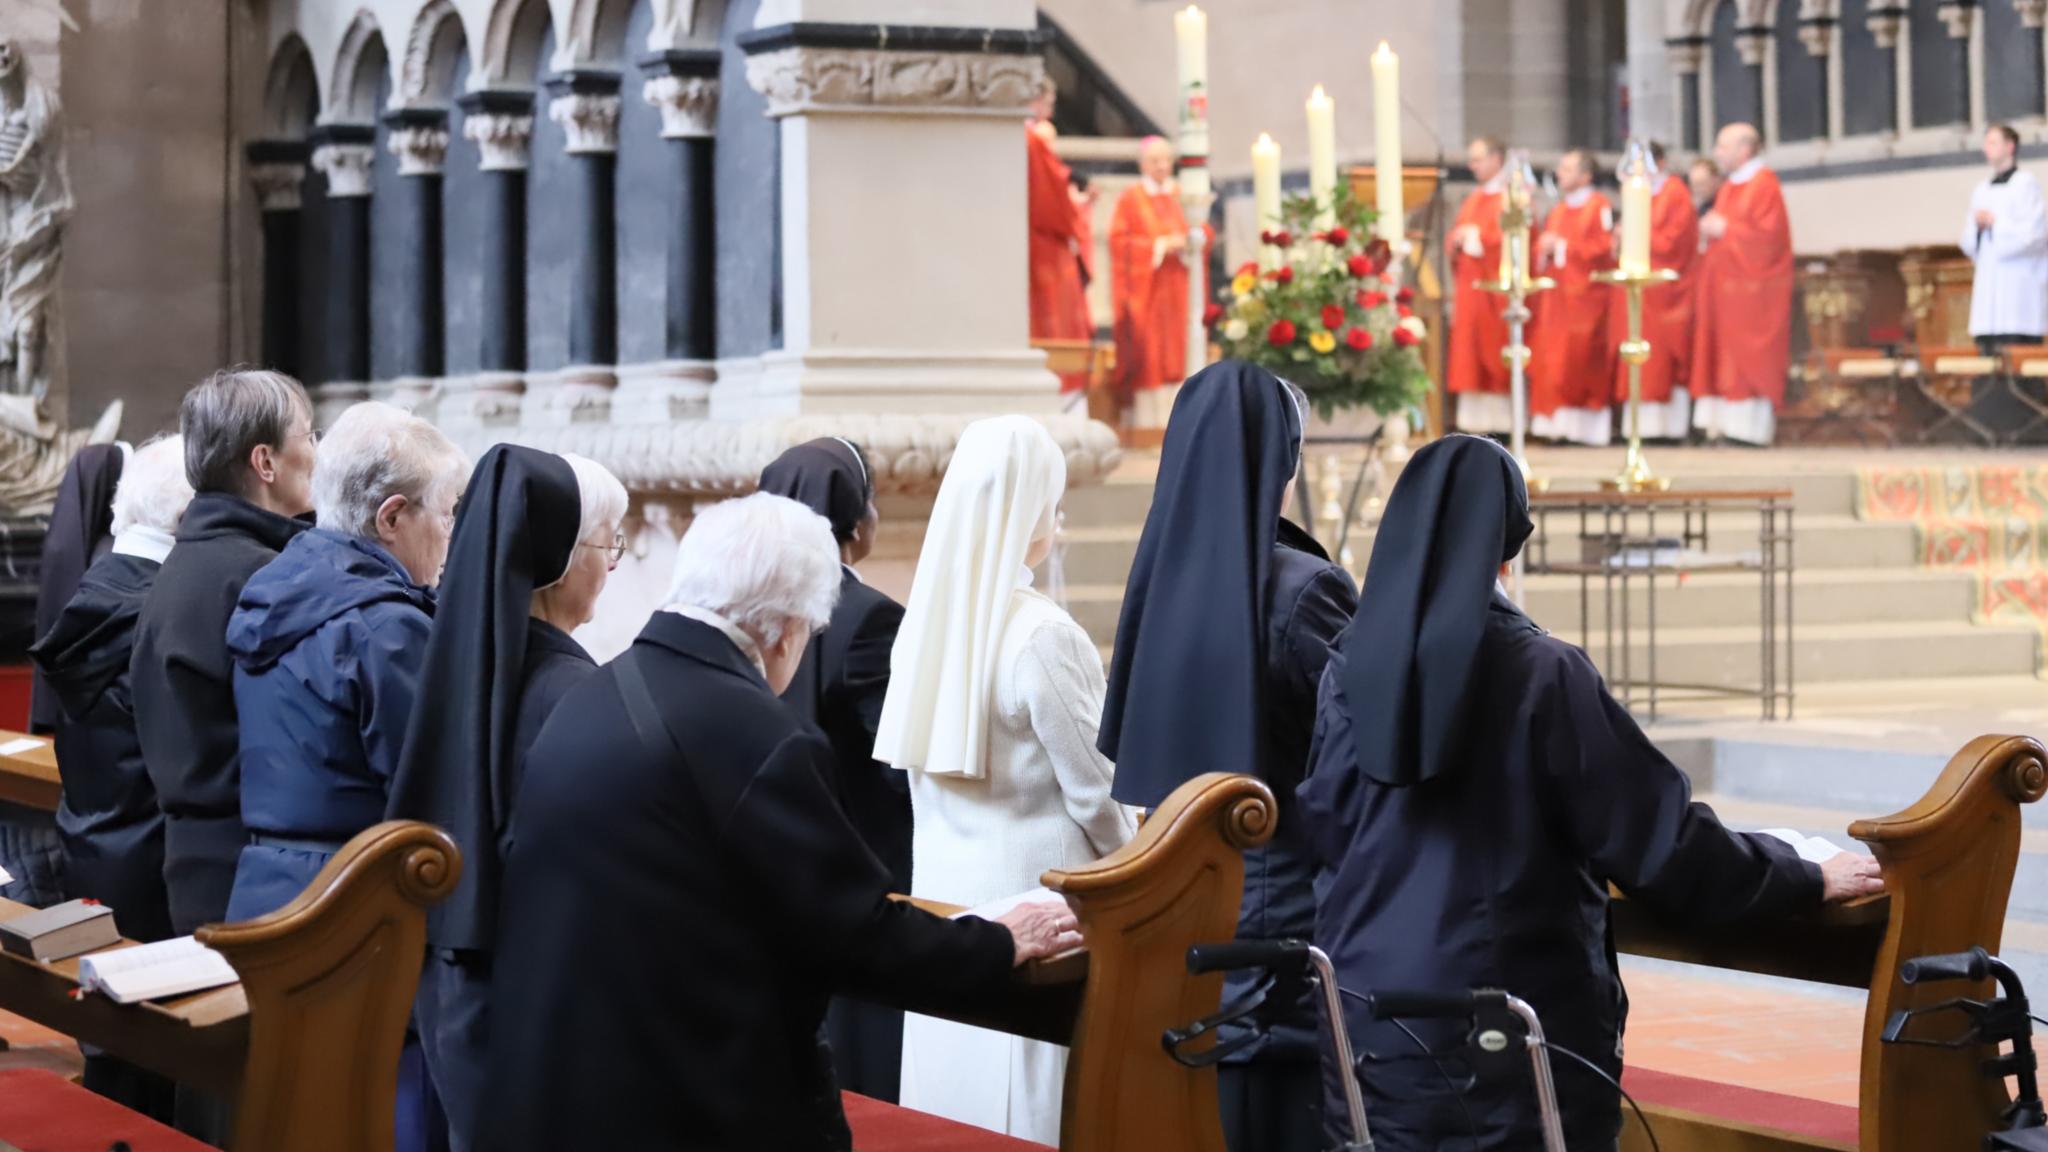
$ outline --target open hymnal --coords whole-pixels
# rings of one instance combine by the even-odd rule
[[[1021,905],[1032,903],[1048,903],[1065,905],[1065,898],[1060,894],[1042,886],[1022,893],[992,901],[956,914],[954,918],[973,916],[993,921]]]
[[[39,961],[59,960],[113,944],[120,939],[111,908],[91,900],[72,900],[0,921],[0,950]]]
[[[85,956],[79,962],[79,986],[89,992],[99,992],[120,1003],[125,1004],[174,996],[238,982],[239,976],[222,955],[196,941],[192,935]]]
[[[1823,863],[1844,850],[1824,838],[1805,836],[1791,829],[1774,828],[1759,830],[1758,834],[1770,836],[1781,840],[1792,846],[1801,859],[1817,864]]]

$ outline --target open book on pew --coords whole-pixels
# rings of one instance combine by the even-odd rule
[[[1803,835],[1794,830],[1785,828],[1760,829],[1758,834],[1777,838],[1792,846],[1801,859],[1819,865],[1845,850],[1823,838]]]
[[[954,914],[954,920],[967,915],[993,921],[1024,904],[1037,903],[1066,904],[1065,897],[1049,888],[1040,886],[1015,895],[998,899]]]
[[[84,991],[102,993],[118,1003],[128,1004],[170,997],[235,983],[240,979],[235,970],[221,954],[201,944],[191,935],[155,943],[138,945],[85,956],[79,960],[79,985]]]

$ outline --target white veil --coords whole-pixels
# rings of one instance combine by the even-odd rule
[[[902,769],[978,778],[985,776],[986,736],[993,674],[1015,591],[1030,581],[1025,559],[1033,541],[1051,535],[1066,479],[1065,457],[1041,423],[1028,417],[1009,416],[977,421],[964,429],[938,493],[917,566],[905,616],[892,649],[892,670],[875,741],[873,757]]]

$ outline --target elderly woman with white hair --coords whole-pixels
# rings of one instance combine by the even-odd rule
[[[598,668],[570,633],[592,618],[609,573],[623,554],[628,493],[611,473],[590,459],[501,444],[484,453],[460,503],[422,677],[436,691],[435,707],[415,710],[391,796],[390,817],[430,821],[451,833],[464,853],[457,889],[428,918],[428,964],[423,972],[415,1011],[427,1064],[447,1114],[454,1152],[474,1148],[489,1038],[488,1002],[505,850],[509,845],[526,752],[561,698]]]
[[[1001,994],[1013,965],[1079,943],[1072,914],[1059,904],[1027,903],[994,922],[971,917],[948,921],[889,898],[890,875],[853,828],[831,791],[831,747],[781,701],[813,631],[828,621],[840,581],[839,548],[825,519],[785,497],[760,493],[703,510],[680,542],[668,604],[654,615],[631,648],[568,693],[529,752],[505,875],[498,937],[517,943],[497,955],[492,1011],[520,1021],[518,1043],[493,1043],[480,1145],[501,1152],[571,1148],[753,1148],[811,1152],[848,1146],[830,1070],[816,1043],[829,995],[846,992],[923,1011],[962,1010]]]

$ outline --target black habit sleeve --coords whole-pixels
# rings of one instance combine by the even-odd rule
[[[741,874],[756,877],[764,922],[796,966],[813,965],[833,990],[917,1011],[943,1012],[983,1004],[1004,986],[1012,969],[1014,946],[1007,928],[974,917],[948,921],[888,897],[891,877],[849,822],[826,782],[831,762],[829,749],[815,735],[800,733],[782,741],[749,783],[721,829],[721,840],[739,861]]]
[[[904,607],[888,597],[876,597],[874,605],[859,621],[847,647],[843,672],[846,698],[859,718],[869,747],[873,745],[890,679],[891,653],[905,613]],[[885,788],[908,799],[908,773],[876,764],[873,769]]]
[[[1550,789],[1570,837],[1597,872],[1630,896],[1699,925],[1721,924],[1750,916],[1782,915],[1817,907],[1822,901],[1821,871],[1776,838],[1728,831],[1708,806],[1691,801],[1689,780],[1650,741],[1610,693],[1584,652],[1560,647],[1563,654],[1552,682],[1550,706],[1536,712],[1549,720],[1539,739],[1545,765],[1556,786]]]

